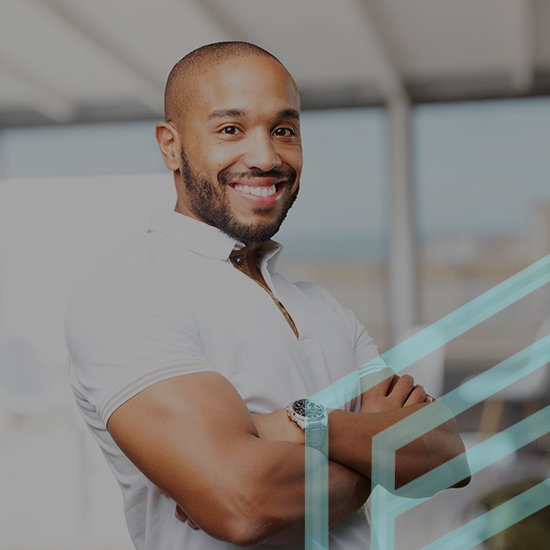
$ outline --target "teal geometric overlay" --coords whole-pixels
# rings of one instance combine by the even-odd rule
[[[372,462],[372,495],[371,542],[372,550],[394,550],[394,520],[398,515],[416,506],[439,491],[462,480],[466,474],[464,456],[459,456],[395,491],[395,452],[403,446],[550,361],[550,335],[532,345],[377,435],[373,439]],[[386,366],[398,372],[550,281],[550,259],[549,255],[418,333],[329,387],[310,398],[331,409],[340,407],[377,382],[377,373]],[[549,481],[545,481],[429,545],[423,550],[466,550],[544,507],[550,504]],[[550,431],[550,406],[470,449],[466,454],[470,470],[473,474]],[[313,451],[318,464],[306,466],[306,534],[305,549],[328,549],[328,455]]]
[[[305,448],[306,462],[306,479],[309,479],[312,490],[306,492],[305,536],[309,543],[309,548],[320,549],[328,549],[328,488],[324,490],[324,485],[328,480],[328,437],[325,437],[323,448],[320,453],[318,450],[308,447]],[[307,428],[307,416],[306,418],[306,430]]]

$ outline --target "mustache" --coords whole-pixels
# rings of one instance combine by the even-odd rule
[[[274,168],[268,171],[264,171],[260,169],[253,169],[241,172],[234,172],[227,170],[221,172],[218,176],[218,180],[220,184],[225,185],[232,179],[242,179],[265,178],[274,178],[287,181],[292,185],[296,179],[297,175],[294,169],[287,170],[279,168]]]

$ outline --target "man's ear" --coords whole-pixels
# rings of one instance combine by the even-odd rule
[[[156,125],[155,134],[164,161],[166,166],[170,171],[174,172],[180,170],[181,156],[181,147],[178,133],[172,124],[165,122],[160,122]]]

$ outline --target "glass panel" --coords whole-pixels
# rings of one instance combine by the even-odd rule
[[[550,252],[550,100],[546,98],[425,106],[415,108],[413,130],[415,150],[418,226],[421,243],[422,318],[427,324],[437,320]],[[550,313],[549,288],[543,287],[449,344],[447,348],[447,366],[461,372],[490,367],[530,344],[543,318]]]

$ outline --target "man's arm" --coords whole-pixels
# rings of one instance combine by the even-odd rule
[[[422,386],[414,384],[413,378],[409,375],[398,376],[393,374],[362,394],[360,413],[351,413],[335,409],[329,416],[329,457],[371,478],[372,460],[372,437],[432,403],[433,414],[441,420],[440,424],[420,437],[398,449],[395,454],[395,490],[425,474],[451,459],[462,456],[454,471],[458,469],[464,478],[452,487],[462,487],[470,482],[470,473],[465,454],[465,449],[458,430],[458,426],[454,418],[448,419],[451,415],[447,408],[427,396]],[[391,491],[394,487],[385,487]]]
[[[260,543],[283,543],[304,539],[304,501],[305,497],[303,433],[298,432],[296,441],[283,441],[260,437],[251,415],[235,389],[223,376],[213,372],[207,372],[182,376],[157,383],[129,400],[114,412],[108,423],[108,430],[121,449],[152,482],[176,501],[191,522],[213,537],[241,546],[248,546]],[[355,511],[367,498],[370,486],[365,477],[338,464],[329,464],[330,524],[337,523]]]
[[[412,376],[406,375],[401,377],[392,374],[361,395],[361,411],[356,413],[339,410],[332,411],[329,415],[329,459],[359,472],[370,480],[372,465],[372,437],[433,402],[420,385],[415,385]],[[435,404],[433,414],[441,417],[441,425],[396,451],[395,471],[396,489],[432,470],[434,468],[464,453],[464,446],[459,434],[455,419],[447,420],[449,416],[447,409],[439,404]],[[266,415],[254,416],[254,420],[260,432],[260,436],[290,441],[294,437],[303,437],[303,432],[296,424],[286,421],[286,410],[282,410]],[[463,479],[452,487],[461,487],[467,484],[470,478],[468,465],[464,454],[463,459],[456,468],[461,468]],[[388,491],[395,488],[387,486]]]
[[[211,536],[243,546],[265,543],[279,544],[304,539],[304,461],[303,432],[286,418],[284,410],[253,418],[233,386],[222,375],[212,372],[181,376],[158,383],[135,396],[113,413],[108,425],[109,431],[122,450],[151,481],[174,499],[189,520]],[[414,387],[411,377],[396,378],[398,383],[380,384],[363,397],[361,413],[352,413],[336,410],[329,414],[329,458],[336,463],[329,463],[329,481],[330,525],[336,524],[357,509],[368,496],[371,464],[371,440],[374,435],[418,409],[426,396],[421,387]],[[405,453],[397,452],[396,477],[398,487],[462,452],[463,447],[454,424],[437,431],[435,445],[430,444],[431,433],[404,447]]]

